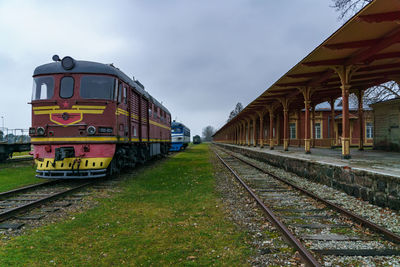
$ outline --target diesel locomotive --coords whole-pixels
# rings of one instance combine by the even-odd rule
[[[199,135],[195,135],[194,137],[193,135],[193,144],[200,144],[201,142],[201,137]]]
[[[150,95],[139,81],[129,77],[112,64],[105,64],[94,62],[76,60],[68,56],[61,59],[57,56],[53,56],[53,62],[39,66],[34,70],[33,78],[32,111],[32,126],[29,131],[33,148],[33,155],[37,166],[36,177],[41,178],[97,178],[118,173],[123,167],[133,167],[138,163],[143,163],[152,157],[168,153],[171,140],[171,115],[167,108]]]
[[[170,151],[179,151],[186,148],[190,142],[190,129],[184,125],[185,124],[179,122],[173,121],[171,127],[171,146]]]

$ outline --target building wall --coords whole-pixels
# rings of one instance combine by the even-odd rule
[[[321,138],[315,138],[316,134],[311,122],[310,132],[311,130],[311,137],[313,140],[313,147],[331,147],[332,142],[331,139],[334,138],[333,146],[341,146],[341,133],[340,135],[342,119],[340,118],[335,120],[334,127],[334,135],[331,138],[330,132],[330,122],[331,110],[315,111],[315,124],[320,122],[321,128]],[[302,112],[293,112],[289,114],[289,125],[294,122],[296,130],[296,138],[290,138],[289,143],[290,146],[304,146],[305,130],[305,114],[303,110]],[[351,146],[358,146],[360,137],[358,113],[356,110],[351,112],[350,126]],[[373,138],[367,138],[366,131],[366,123],[373,123],[374,119],[372,110],[366,110],[364,113],[364,146],[373,146]],[[278,113],[275,125],[277,135],[278,133],[276,144],[280,145],[283,144],[283,131],[284,127],[283,122],[283,117]],[[264,124],[265,132],[269,132],[269,120],[265,116]],[[336,111],[335,116],[341,115],[341,111]],[[258,134],[257,137],[259,139]]]
[[[373,107],[375,112],[374,114],[375,128],[374,143],[374,148],[379,149],[395,151],[400,151],[400,99],[396,99],[398,100],[387,101],[380,103],[374,104]]]
[[[312,147],[322,147],[341,146],[341,129],[342,117],[335,119],[334,126],[334,135],[331,137],[330,130],[331,110],[319,110],[315,112],[315,123],[320,123],[321,127],[321,138],[315,138],[316,134],[312,122],[310,127],[312,142]],[[290,131],[289,134],[289,146],[304,146],[305,130],[305,112],[297,110],[289,113],[289,125],[294,122],[296,130],[296,138],[290,138]],[[358,111],[350,111],[350,126],[351,146],[358,146],[360,137],[359,126]],[[284,124],[282,112],[276,112],[274,120],[274,134],[275,145],[282,145],[284,137]],[[366,131],[366,124],[371,122],[373,126],[374,117],[372,110],[364,110],[364,128],[364,146],[373,146],[373,138],[367,138]],[[269,114],[264,115],[264,145],[268,145],[270,136],[269,129]],[[229,139],[229,134],[225,133],[214,135],[214,142],[232,143]],[[250,130],[250,144],[254,145],[253,130],[253,121],[251,121],[250,128],[249,130],[246,122],[246,130],[245,140],[247,141],[248,137],[248,133]],[[256,121],[256,143],[260,145],[260,131],[259,118]],[[335,113],[335,117],[341,115],[342,111],[338,110]]]

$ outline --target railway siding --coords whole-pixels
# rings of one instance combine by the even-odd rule
[[[223,144],[216,144],[235,152],[238,152],[251,158],[259,160],[306,178],[312,181],[324,184],[347,193],[351,195],[382,207],[388,207],[395,210],[400,210],[400,178],[381,173],[375,172],[375,173],[362,170],[350,169],[345,166],[332,164],[327,164],[301,158],[297,158],[288,156],[282,156],[265,152],[257,151],[253,149],[231,145]]]
[[[35,169],[32,164],[32,161],[11,161],[4,163],[0,163],[0,192],[11,190],[16,188],[28,185],[43,182],[42,180],[35,178]]]

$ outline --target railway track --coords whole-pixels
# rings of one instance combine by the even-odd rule
[[[22,157],[18,157],[10,158],[2,162],[3,163],[9,163],[18,162],[29,161],[33,161],[33,157],[31,156],[20,156]]]
[[[282,233],[285,238],[298,252],[305,263],[310,266],[320,266],[324,263],[327,256],[331,262],[333,257],[355,257],[359,259],[363,257],[376,258],[383,257],[400,256],[400,236],[361,217],[331,202],[301,188],[247,161],[219,148],[218,152],[213,150],[221,161],[255,200],[278,230]]]
[[[0,223],[10,219],[19,218],[17,216],[50,202],[63,197],[74,192],[94,184],[99,181],[74,181],[56,180],[54,181],[46,182],[25,187],[1,193],[0,194]],[[9,224],[0,224],[4,228],[10,228],[17,229],[23,225],[23,223],[13,224]]]

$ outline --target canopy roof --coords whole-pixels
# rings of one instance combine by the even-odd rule
[[[374,0],[354,16],[271,86],[252,102],[240,113],[233,119],[222,127],[221,130],[239,121],[255,115],[257,111],[264,111],[269,106],[274,105],[279,108],[282,106],[278,98],[290,99],[290,109],[299,109],[304,108],[304,98],[299,88],[309,87],[314,91],[310,100],[314,105],[341,96],[341,80],[335,71],[336,67],[354,66],[354,71],[350,82],[351,90],[364,90],[388,81],[400,79],[400,0]]]

